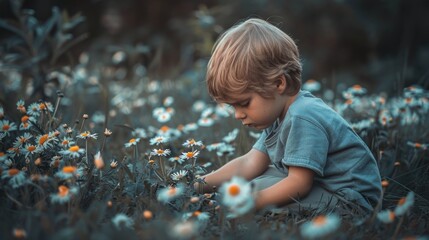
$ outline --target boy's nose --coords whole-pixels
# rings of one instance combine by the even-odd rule
[[[239,111],[236,110],[235,113],[235,118],[238,119],[244,119],[246,116],[243,112]]]

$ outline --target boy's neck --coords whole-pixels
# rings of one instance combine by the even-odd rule
[[[286,95],[284,96],[285,100],[285,106],[281,114],[279,119],[281,123],[285,117],[287,112],[289,108],[295,100],[297,97],[299,93],[298,91],[298,93],[292,96]]]

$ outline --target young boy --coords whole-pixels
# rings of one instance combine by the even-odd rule
[[[259,139],[248,153],[234,159],[215,171],[204,176],[206,184],[196,187],[206,192],[237,175],[253,182],[257,190],[256,209],[272,206],[286,206],[291,209],[304,207],[335,208],[340,202],[359,207],[369,211],[373,209],[379,200],[381,189],[381,181],[377,164],[369,149],[343,118],[322,101],[308,92],[301,90],[301,66],[298,49],[293,40],[286,33],[262,19],[249,19],[226,31],[216,42],[207,70],[207,84],[210,95],[218,102],[230,104],[235,110],[235,118],[241,121],[243,125],[263,130]]]

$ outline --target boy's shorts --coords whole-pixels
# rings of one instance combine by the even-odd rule
[[[304,210],[315,210],[320,213],[335,212],[341,214],[353,212],[357,214],[362,214],[364,215],[368,213],[372,210],[372,206],[368,204],[367,206],[362,206],[356,203],[353,199],[356,199],[356,195],[362,196],[360,194],[352,190],[348,191],[334,192],[328,190],[320,184],[313,182],[312,188],[306,197],[292,200],[295,201],[282,207],[291,212],[300,212]],[[273,185],[288,176],[286,174],[279,170],[274,166],[270,165],[266,172],[251,181],[254,186],[256,191],[259,191]]]

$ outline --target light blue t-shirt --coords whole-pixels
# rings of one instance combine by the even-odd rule
[[[320,99],[315,97],[307,91],[301,90],[295,100],[289,108],[283,121],[277,121],[270,127],[264,130],[253,148],[266,153],[277,168],[281,171],[288,173],[288,166],[296,166],[308,168],[315,172],[314,182],[331,191],[342,193],[346,198],[355,201],[366,208],[373,208],[377,203],[381,193],[381,179],[376,161],[367,146],[342,117]]]

